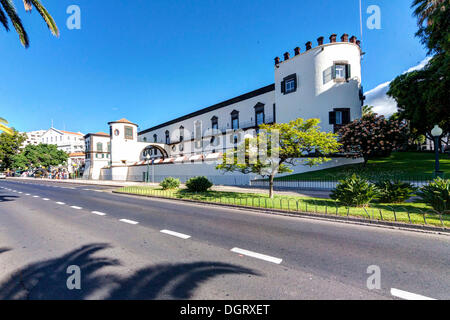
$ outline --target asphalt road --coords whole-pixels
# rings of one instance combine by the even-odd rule
[[[385,299],[414,298],[414,294],[436,299],[450,299],[450,240],[449,236],[282,216],[226,208],[112,194],[109,187],[72,185],[54,182],[0,180],[0,299]],[[68,290],[66,284],[68,276],[67,267],[71,265],[79,265],[82,273],[81,290]],[[381,288],[369,290],[367,285],[369,266],[379,266]]]

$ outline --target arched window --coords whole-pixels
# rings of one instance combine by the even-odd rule
[[[218,130],[218,118],[219,117],[215,116],[211,118],[211,126],[213,133],[216,133]]]
[[[179,130],[180,138],[180,142],[184,141],[184,127],[182,126],[180,126]]]
[[[157,135],[155,134],[153,135],[154,143],[157,143]]]
[[[239,128],[239,111],[235,110],[231,113],[231,120],[232,126],[230,127],[234,130],[240,129]]]
[[[143,139],[144,142],[147,142],[147,138],[145,136]]]
[[[169,131],[166,131],[165,134],[165,142],[166,144],[170,144],[170,135]]]

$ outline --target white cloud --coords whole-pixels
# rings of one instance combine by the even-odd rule
[[[389,89],[390,81],[383,83],[365,93],[366,99],[364,103],[366,105],[374,106],[374,112],[387,116],[391,115],[397,111],[397,104],[395,100],[390,97],[386,94]],[[428,57],[423,60],[417,65],[408,69],[405,73],[417,70],[420,70],[424,68],[431,58],[432,57]]]

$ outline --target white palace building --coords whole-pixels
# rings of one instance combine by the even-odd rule
[[[261,123],[285,123],[298,118],[320,118],[322,131],[335,132],[342,125],[361,117],[364,98],[361,83],[361,58],[363,54],[358,40],[345,34],[337,42],[337,34],[332,34],[329,43],[324,43],[324,37],[317,38],[318,45],[314,48],[311,42],[306,43],[304,53],[299,47],[295,48],[293,57],[287,51],[282,62],[277,56],[274,67],[275,83],[258,89],[144,130],[138,132],[138,125],[125,119],[109,122],[110,134],[102,133],[89,134],[85,136],[86,150],[86,162],[84,178],[89,179],[144,181],[149,171],[149,181],[158,182],[168,176],[178,177],[183,181],[192,176],[203,175],[208,177],[216,184],[247,184],[255,176],[236,173],[223,173],[214,168],[223,153],[233,148],[247,135],[253,135]],[[351,163],[356,160],[336,158],[331,161],[314,168],[299,165],[292,169],[297,173]]]

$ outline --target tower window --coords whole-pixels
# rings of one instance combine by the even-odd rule
[[[126,126],[125,129],[125,139],[133,139],[133,129],[132,127]]]
[[[296,91],[297,87],[297,77],[295,73],[284,78],[281,84],[281,89],[282,93],[287,94],[291,93]]]
[[[336,65],[335,68],[335,78],[338,79],[346,79],[345,65]]]

